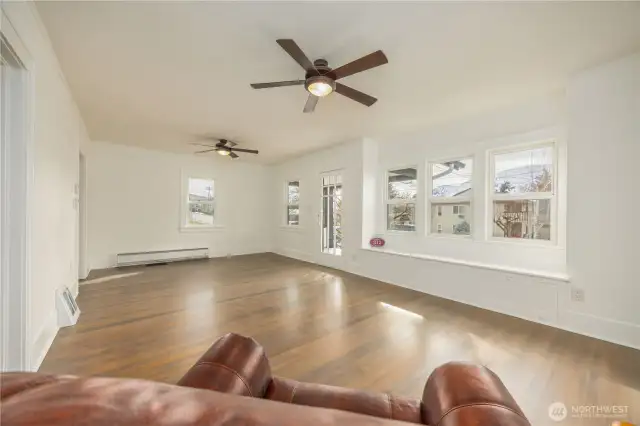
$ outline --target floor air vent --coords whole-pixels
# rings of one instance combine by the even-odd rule
[[[191,249],[182,249],[158,251],[154,251],[130,253],[125,253],[117,254],[116,267],[136,265],[146,265],[196,259],[204,259],[209,257],[209,253],[208,248],[195,248]]]

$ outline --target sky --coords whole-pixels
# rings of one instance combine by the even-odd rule
[[[209,195],[209,187],[211,187],[211,194],[214,195],[214,185],[212,180],[201,179],[193,178],[189,178],[189,194],[192,194],[200,196],[205,197]]]

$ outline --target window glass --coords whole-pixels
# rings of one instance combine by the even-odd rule
[[[415,200],[417,196],[417,168],[405,168],[389,171],[388,174],[388,200]]]
[[[415,231],[415,203],[398,203],[396,204],[387,204],[387,230],[404,231]]]
[[[551,240],[551,199],[526,199],[524,200],[498,200],[493,202],[493,236],[498,237],[546,240]]]
[[[473,166],[473,160],[470,158],[465,159],[431,164],[432,192],[432,197],[469,197],[472,188]]]
[[[430,233],[443,233],[457,235],[470,235],[471,231],[472,215],[471,216],[470,202],[462,204],[431,204],[431,220]]]
[[[495,155],[494,160],[495,167],[494,186],[493,191],[497,194],[543,192],[552,192],[554,183],[553,168],[553,147],[549,146],[543,146],[536,148]]]

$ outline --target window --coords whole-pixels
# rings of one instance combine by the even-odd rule
[[[416,206],[417,194],[417,167],[401,168],[387,172],[387,198],[386,203],[387,207],[386,211],[387,215],[387,230],[398,231],[415,231]]]
[[[194,178],[188,178],[188,186],[186,226],[200,227],[209,226],[213,226],[214,222],[215,200],[214,185],[214,181],[210,179]]]
[[[472,211],[471,206],[472,196],[473,160],[469,158],[455,160],[430,163],[429,168],[430,184],[429,205],[428,209],[430,218],[429,232],[440,234],[471,235]]]
[[[287,181],[287,195],[286,218],[286,224],[289,226],[299,226],[299,202],[300,192],[299,194],[300,182],[298,181]]]
[[[544,240],[551,241],[553,229],[552,218],[552,211],[555,205],[555,185],[554,144],[545,144],[522,149],[492,153],[491,158],[492,171],[490,192],[492,204],[492,212],[490,225],[493,237]]]

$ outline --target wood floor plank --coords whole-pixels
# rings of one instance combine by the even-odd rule
[[[427,376],[437,366],[452,359],[485,364],[499,374],[534,425],[556,425],[547,414],[549,403],[560,401],[568,405],[627,405],[629,414],[624,418],[567,418],[561,425],[610,426],[615,419],[640,424],[640,351],[635,350],[416,292],[377,281],[271,254],[263,254],[157,266],[95,272],[82,286],[78,300],[82,313],[78,325],[60,331],[40,370],[46,372],[142,378],[174,383],[209,346],[216,337],[230,331],[252,336],[263,344],[269,356],[274,374],[296,379],[420,397]]]

